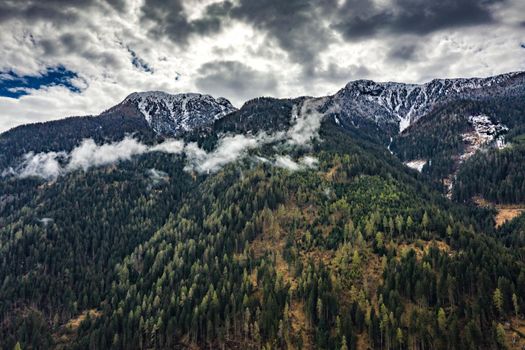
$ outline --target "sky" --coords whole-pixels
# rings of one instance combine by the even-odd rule
[[[96,115],[116,104],[135,91],[161,90],[170,93],[199,92],[227,98],[238,107],[251,98],[262,96],[286,97],[327,95],[334,93],[351,80],[363,79],[420,83],[436,78],[481,77],[525,69],[525,1],[521,0],[62,0],[0,0],[0,133],[18,125],[81,115]]]

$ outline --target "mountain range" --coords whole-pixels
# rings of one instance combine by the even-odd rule
[[[0,134],[0,340],[0,348],[69,349],[273,348],[310,349],[443,349],[518,348],[525,345],[525,214],[525,72],[516,72],[485,78],[437,79],[424,84],[380,83],[367,80],[352,81],[332,96],[284,98],[259,97],[236,109],[226,98],[193,93],[135,92],[101,114],[20,126]]]

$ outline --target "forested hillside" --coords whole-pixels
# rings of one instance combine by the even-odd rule
[[[478,80],[437,80],[421,86],[360,81],[346,87],[334,96],[290,99],[258,98],[248,101],[237,111],[228,101],[201,95],[171,95],[156,92],[137,94],[100,115],[19,127],[0,135],[0,349],[343,349],[521,349],[525,344],[525,214],[517,217],[525,201],[524,144],[525,122],[520,73],[495,77],[497,90],[477,86]],[[504,206],[512,206],[513,216],[501,219]],[[408,167],[413,160],[423,165],[419,172]],[[380,110],[379,119],[366,113]]]
[[[393,138],[390,148],[402,161],[407,161],[419,159],[427,161],[422,171],[436,181],[440,182],[456,172],[460,166],[472,152],[486,145],[480,144],[484,140],[478,140],[473,144],[469,142],[468,136],[477,136],[475,128],[469,117],[473,116],[486,115],[495,125],[502,125],[502,129],[499,133],[491,134],[493,141],[503,134],[508,142],[512,142],[513,138],[523,133],[525,120],[525,99],[523,95],[519,97],[504,97],[481,101],[466,100],[458,101],[436,109],[423,119],[409,127],[406,131]]]
[[[493,222],[488,210],[464,207],[447,200],[419,175],[406,168],[381,145],[374,144],[338,127],[332,119],[326,119],[311,147],[283,146],[278,142],[250,151],[249,155],[211,175],[184,172],[184,156],[151,153],[114,166],[74,172],[49,182],[33,179],[2,181],[1,279],[2,348],[11,349],[19,342],[22,348],[121,349],[172,348],[312,348],[329,349],[400,348],[503,348],[511,342],[512,332],[503,324],[525,310],[525,265],[519,249],[508,247],[491,234]],[[221,132],[237,128],[265,130],[267,126],[256,119],[235,119],[235,114],[195,139],[213,150]],[[318,157],[317,167],[291,171],[260,160],[271,158],[275,151],[295,159],[308,155]],[[285,100],[281,118],[289,115],[292,104]],[[162,171],[162,177],[153,177],[147,169]],[[515,230],[506,226],[503,235],[515,235]]]

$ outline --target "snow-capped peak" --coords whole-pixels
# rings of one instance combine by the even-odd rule
[[[522,93],[525,85],[525,72],[514,72],[487,78],[436,79],[424,84],[408,84],[393,82],[376,82],[369,80],[359,80],[350,82],[333,97],[333,103],[339,107],[339,113],[353,122],[361,118],[374,121],[379,125],[394,124],[398,126],[400,133],[429,112],[437,105],[455,99],[467,98],[472,99],[482,99],[499,93],[507,94]]]
[[[219,119],[228,114],[237,110],[226,98],[215,98],[209,95],[194,93],[172,94],[160,91],[148,91],[146,92],[136,92],[129,95],[122,103],[126,105],[131,104],[137,108],[150,126],[156,133],[174,135],[185,131],[189,131],[202,126],[209,125],[215,120]]]

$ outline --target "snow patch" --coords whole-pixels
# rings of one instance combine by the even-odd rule
[[[135,105],[143,116],[150,127],[158,134],[176,134],[183,131],[189,131],[202,126],[207,125],[219,119],[228,114],[237,110],[229,101],[224,98],[215,98],[209,95],[204,95],[196,93],[187,93],[174,95],[159,91],[151,91],[147,92],[133,93],[126,98],[123,103],[131,103]]]
[[[507,132],[508,128],[504,125],[500,124],[494,124],[488,115],[483,115],[469,116],[469,123],[473,126],[474,130],[470,132],[462,134],[463,141],[467,143],[466,152],[460,156],[460,161],[465,161],[476,153],[480,149],[493,143],[496,148],[505,148],[505,142],[503,134]]]
[[[422,172],[423,167],[427,164],[427,162],[426,160],[418,159],[419,160],[414,160],[403,163],[410,168],[414,169],[420,172]]]

